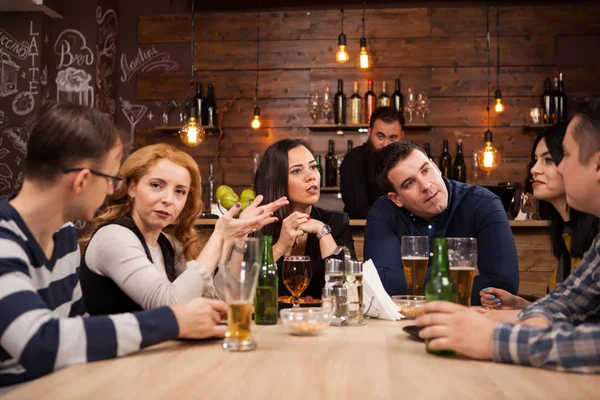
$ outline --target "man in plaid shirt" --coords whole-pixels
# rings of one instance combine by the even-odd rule
[[[418,319],[416,324],[426,327],[420,333],[421,338],[431,339],[429,346],[433,349],[449,349],[473,358],[573,372],[600,373],[600,235],[598,235],[577,269],[550,293],[522,311],[488,311],[474,308],[470,309],[449,302],[432,302],[425,305],[425,311],[430,313]],[[568,127],[563,143],[564,157],[558,168],[564,180],[568,204],[578,210],[600,216],[600,101],[596,100],[578,111]]]

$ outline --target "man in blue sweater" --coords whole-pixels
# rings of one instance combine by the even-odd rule
[[[411,141],[402,140],[386,146],[381,152],[378,161],[377,173],[380,186],[387,192],[387,197],[380,197],[373,205],[368,216],[365,235],[364,260],[372,259],[378,271],[385,289],[391,295],[406,294],[406,285],[400,249],[402,236],[428,236],[430,244],[430,264],[433,255],[431,251],[434,237],[473,237],[477,239],[478,262],[478,274],[475,278],[472,291],[471,304],[481,305],[479,292],[486,287],[499,287],[515,295],[518,291],[519,279],[518,263],[514,238],[500,199],[485,188],[461,183],[443,178],[440,171],[420,147]],[[430,268],[425,279],[429,278]]]
[[[80,254],[75,227],[68,221],[90,219],[121,178],[117,176],[122,155],[122,145],[116,128],[108,116],[96,110],[74,105],[53,105],[41,118],[31,133],[25,163],[25,181],[19,194],[8,201],[0,201],[0,323],[0,393],[11,386],[31,380],[68,365],[118,357],[163,341],[181,338],[223,337],[226,327],[217,324],[226,313],[226,305],[222,301],[199,298],[188,303],[136,313],[84,318],[85,311],[78,276]]]

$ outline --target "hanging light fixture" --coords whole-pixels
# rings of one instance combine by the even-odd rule
[[[497,89],[495,92],[495,102],[496,100],[495,110],[498,114],[504,111],[504,107],[502,103],[502,95],[499,84],[500,68],[500,47],[499,24],[499,8],[497,7],[496,31],[497,33]]]
[[[486,7],[487,35],[488,68],[488,82],[487,105],[486,109],[487,113],[487,129],[485,133],[485,145],[477,152],[477,159],[479,167],[483,170],[489,172],[496,168],[500,163],[500,155],[497,149],[492,145],[493,135],[490,129],[490,105],[491,83],[491,59],[489,23],[489,6]]]
[[[366,2],[367,1],[363,0],[362,28],[362,36],[360,40],[360,47],[361,49],[358,58],[358,66],[362,69],[369,69],[372,65],[372,60],[367,50],[367,41],[365,35],[365,16]]]
[[[259,46],[260,42],[259,39],[260,29],[259,31],[260,25],[260,4],[257,13],[257,43],[256,66],[256,75],[255,96],[255,100],[256,104],[255,105],[253,118],[251,122],[251,128],[256,130],[261,127],[260,114],[261,111],[258,102],[258,95],[259,73]]]
[[[205,138],[205,131],[198,123],[196,118],[197,110],[193,101],[190,109],[188,121],[186,123],[179,131],[179,135],[182,142],[189,147],[193,147],[197,146],[203,142]],[[194,8],[195,0],[191,0],[191,53],[190,51],[192,66],[191,65],[190,85],[190,89],[193,98],[193,80],[195,71],[194,54]]]
[[[339,63],[346,63],[349,59],[349,55],[347,51],[346,40],[346,36],[343,31],[344,15],[343,3],[341,9],[341,33],[338,37],[338,50],[336,54],[336,61]]]

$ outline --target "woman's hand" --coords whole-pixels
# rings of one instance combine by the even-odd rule
[[[281,254],[285,254],[289,252],[293,246],[297,238],[305,233],[305,231],[299,228],[303,224],[309,221],[310,217],[306,214],[298,212],[293,212],[283,220],[282,227],[280,232],[279,239],[275,245],[279,248]]]
[[[298,229],[303,231],[303,232],[315,234],[319,233],[325,224],[323,222],[313,219],[309,219],[309,220],[303,223],[298,226]]]
[[[233,218],[241,210],[241,203],[237,202],[225,215],[220,218],[215,225],[215,232],[225,237],[243,237],[247,235],[251,232],[257,231],[266,225],[277,221],[279,219],[274,216],[273,211],[286,203],[287,199],[283,198],[264,206],[258,207],[263,198],[260,194],[244,211],[250,209],[245,215],[243,212],[244,218],[241,214],[239,219]]]
[[[530,304],[527,300],[501,289],[489,287],[480,291],[481,300],[481,304],[492,309],[506,310],[517,309],[522,309],[526,307]]]
[[[281,207],[285,205],[290,204],[286,196],[282,197],[272,202],[262,206],[259,206],[263,199],[263,195],[258,195],[253,202],[242,211],[239,217],[241,219],[249,219],[257,216],[262,214],[266,212],[274,212]]]

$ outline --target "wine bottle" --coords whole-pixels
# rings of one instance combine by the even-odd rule
[[[196,82],[196,94],[193,100],[194,104],[196,108],[196,116],[198,124],[202,126],[204,123],[203,117],[205,104],[204,103],[204,99],[202,96],[202,83],[200,82]]]
[[[559,73],[559,79],[558,86],[559,94],[558,109],[556,113],[557,117],[557,122],[565,122],[568,120],[567,113],[567,97],[564,91],[563,73]]]
[[[278,318],[278,282],[277,265],[274,261],[272,249],[273,245],[272,240],[272,236],[264,235],[262,241],[261,261],[254,302],[254,320],[257,325],[273,325],[277,324]]]
[[[431,146],[428,142],[424,144],[424,149],[426,154],[429,159],[433,160],[433,156],[431,154]]]
[[[207,96],[205,102],[205,117],[202,121],[208,126],[217,126],[217,117],[216,104],[213,92],[213,85],[208,83]]]
[[[398,112],[402,113],[404,109],[404,97],[402,93],[401,92],[401,84],[400,79],[396,79],[395,82],[395,91],[392,96],[392,101],[393,105],[396,109]]]
[[[362,124],[363,111],[362,108],[362,98],[359,94],[358,81],[355,81],[353,87],[353,93],[350,99],[350,124]]]
[[[337,186],[337,157],[334,151],[334,140],[329,140],[328,144],[329,150],[325,157],[326,158],[325,185],[327,187],[333,187]]]
[[[379,98],[379,104],[377,104],[381,107],[387,107],[391,106],[391,99],[389,95],[387,93],[387,82],[384,80],[382,83],[382,92]]]
[[[440,157],[440,162],[439,167],[444,177],[449,178],[447,179],[452,179],[452,160],[448,150],[448,140],[443,140],[443,151]]]
[[[553,110],[551,123],[557,123],[559,120],[559,115],[558,117],[559,109],[559,100],[560,96],[559,89],[559,78],[554,76],[553,81],[553,89],[551,93],[552,101],[552,106]]]
[[[335,109],[334,118],[334,123],[342,125],[346,123],[346,98],[343,92],[343,80],[338,78],[338,90],[335,95],[334,104]]]
[[[365,107],[364,122],[362,123],[369,124],[370,122],[370,118],[376,107],[376,103],[377,101],[375,93],[373,91],[373,81],[370,77],[368,80],[368,90],[365,95]]]
[[[466,165],[464,160],[463,153],[462,144],[463,146],[462,140],[459,139],[457,143],[457,152],[454,163],[453,170],[453,179],[461,182],[466,183]]]
[[[347,143],[347,151],[346,155],[352,151],[353,149],[353,142],[352,140],[348,140]]]
[[[317,155],[316,157],[317,169],[320,175],[320,180],[319,184],[321,188],[322,187],[324,186],[324,176],[322,167],[321,162],[321,155]]]
[[[552,113],[553,115],[552,106],[551,89],[550,78],[545,78],[545,89],[542,97],[543,113],[543,123],[548,124],[552,123]]]

